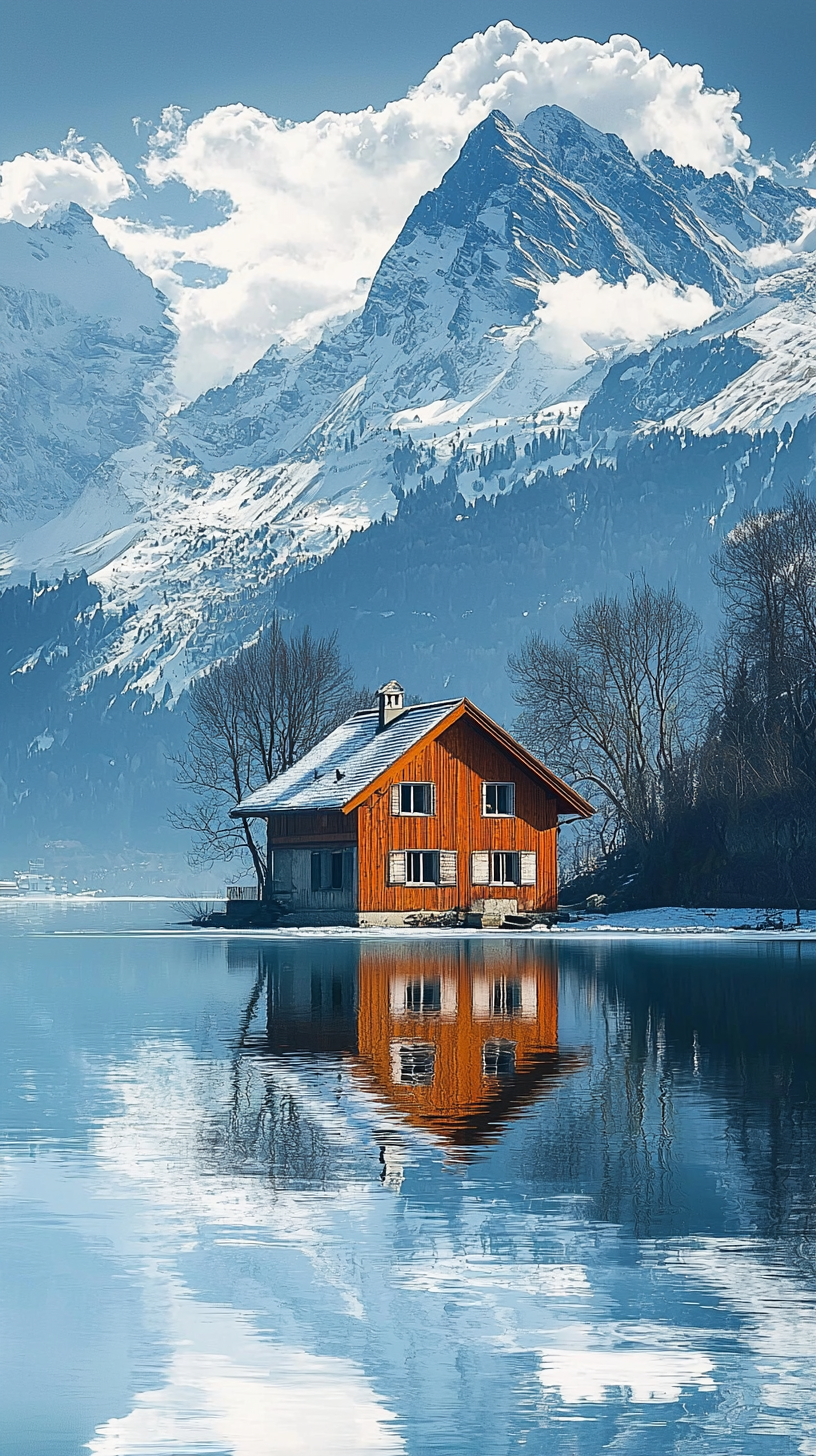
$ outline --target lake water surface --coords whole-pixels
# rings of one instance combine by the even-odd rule
[[[233,938],[165,930],[171,906],[130,904],[0,906],[0,1450],[4,1456],[319,1453],[593,1456],[597,1453],[816,1453],[816,945],[766,940],[349,937]]]

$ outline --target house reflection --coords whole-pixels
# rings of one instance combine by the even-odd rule
[[[449,1143],[468,1146],[496,1134],[505,1121],[583,1061],[580,1056],[558,1050],[558,949],[553,944],[498,940],[490,941],[351,942],[329,947],[271,947],[260,952],[267,993],[266,1037],[251,1039],[257,1053],[344,1055],[359,1081],[395,1110],[400,1121],[435,1133]]]
[[[553,947],[532,946],[529,942],[470,941],[418,947],[401,944],[371,944],[362,947],[359,968],[358,1065],[410,1124],[433,1130],[453,1142],[473,1142],[529,1100],[546,1080],[559,1076],[557,966]]]

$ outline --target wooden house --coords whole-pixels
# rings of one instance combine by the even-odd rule
[[[434,918],[462,910],[499,924],[504,914],[554,911],[557,905],[557,836],[560,817],[583,818],[593,813],[591,806],[466,698],[405,707],[401,685],[392,681],[379,691],[377,708],[352,715],[292,767],[240,802],[232,815],[265,819],[273,872],[268,881],[269,895],[285,898],[291,919],[301,924],[395,925],[432,922]]]

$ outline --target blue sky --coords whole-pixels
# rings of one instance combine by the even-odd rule
[[[155,120],[164,106],[174,102],[197,115],[223,103],[239,101],[279,116],[305,120],[323,109],[350,110],[403,95],[456,42],[506,16],[541,40],[578,34],[601,40],[618,31],[635,35],[650,51],[664,51],[672,61],[701,63],[709,86],[739,89],[743,116],[757,155],[774,148],[780,157],[806,149],[816,136],[812,59],[816,53],[816,5],[813,0],[712,0],[599,2],[595,0],[554,0],[547,4],[520,0],[504,10],[468,0],[412,0],[412,5],[321,0],[231,0],[229,6],[212,0],[142,0],[137,6],[114,0],[76,0],[69,5],[48,0],[6,1],[0,62],[0,158],[38,147],[58,145],[70,128],[112,150],[129,170],[136,166],[141,148],[130,121],[135,115]]]

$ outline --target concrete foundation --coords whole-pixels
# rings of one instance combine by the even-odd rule
[[[470,907],[470,915],[474,917],[480,917],[476,923],[486,927],[492,927],[501,926],[506,915],[518,915],[518,898],[485,898],[473,900]]]

